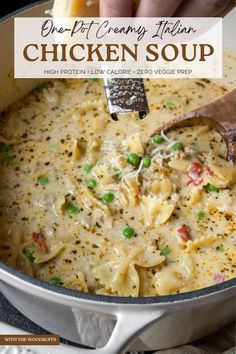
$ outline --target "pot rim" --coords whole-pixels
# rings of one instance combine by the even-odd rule
[[[8,273],[12,276],[17,278],[22,281],[47,291],[65,296],[93,302],[113,304],[148,305],[146,304],[176,303],[188,300],[192,300],[219,293],[224,292],[236,287],[236,278],[233,278],[227,281],[201,289],[183,293],[171,295],[165,295],[145,297],[126,297],[118,296],[100,295],[92,294],[53,285],[47,282],[37,279],[9,266],[1,261],[0,262],[0,275],[2,271]],[[20,8],[0,18],[0,25],[7,20],[30,8],[35,7],[47,2],[51,2],[51,0],[41,0],[36,3],[34,1],[33,3]],[[12,283],[11,286],[15,287]]]
[[[191,301],[206,297],[214,294],[219,295],[220,293],[227,292],[235,287],[236,290],[236,277],[221,283],[197,290],[193,291],[170,295],[164,295],[141,297],[129,297],[105,295],[92,294],[70,289],[64,287],[56,286],[48,282],[37,279],[24,273],[19,270],[9,266],[6,264],[0,261],[0,280],[1,278],[1,271],[7,273],[21,281],[32,286],[51,293],[57,294],[61,296],[76,299],[80,299],[84,301],[89,301],[93,303],[99,303],[133,305],[151,305],[158,304],[179,303],[185,301]],[[9,282],[10,285],[14,287],[14,284]]]
[[[49,3],[53,1],[54,0],[39,0],[36,2],[32,2],[32,3],[21,7],[1,17],[0,18],[0,25],[7,20],[9,20],[12,16],[13,18],[17,15],[31,8],[36,7],[48,2]]]

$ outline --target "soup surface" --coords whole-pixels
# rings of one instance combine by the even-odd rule
[[[33,276],[57,285],[92,293],[125,296],[145,296],[171,294],[199,289],[230,279],[236,275],[236,221],[235,166],[226,161],[227,149],[220,135],[206,126],[179,129],[149,138],[157,127],[179,114],[206,104],[226,94],[226,90],[207,80],[146,80],[146,88],[151,113],[141,122],[135,114],[121,115],[118,122],[112,121],[107,113],[102,80],[56,80],[39,88],[2,115],[1,121],[0,152],[1,187],[0,194],[0,256],[3,261]]]

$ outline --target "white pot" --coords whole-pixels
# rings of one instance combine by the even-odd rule
[[[166,296],[136,298],[112,297],[92,295],[54,286],[30,277],[1,263],[0,264],[0,289],[6,298],[22,313],[37,324],[50,331],[74,342],[96,348],[96,351],[88,349],[73,349],[77,353],[121,354],[128,350],[155,350],[173,347],[195,340],[212,332],[224,326],[234,319],[235,311],[235,299],[236,279],[200,290],[176,295]],[[34,88],[39,84],[40,80],[13,80],[13,16],[3,20],[0,26],[0,41],[3,49],[0,53],[0,61],[1,65],[0,74],[0,111],[10,104]],[[16,16],[43,16],[45,9],[49,9],[52,5],[44,2],[38,5],[29,7]],[[229,67],[224,60],[227,77],[224,83],[231,86],[235,84],[235,78]],[[229,34],[230,23],[225,28],[225,33],[230,40]]]

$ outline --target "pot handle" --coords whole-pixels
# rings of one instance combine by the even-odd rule
[[[163,317],[167,315],[167,310],[145,310],[141,312],[136,313],[134,307],[131,311],[128,309],[124,312],[116,314],[117,321],[114,329],[109,340],[105,346],[101,348],[97,349],[80,349],[76,348],[73,353],[76,354],[123,354],[127,351],[131,344],[139,335],[143,330],[154,322]]]

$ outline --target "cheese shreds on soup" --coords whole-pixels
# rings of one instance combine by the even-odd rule
[[[204,105],[226,94],[226,89],[218,86],[207,80],[146,80],[145,84],[151,113],[143,120],[139,120],[137,114],[120,115],[118,122],[112,121],[107,111],[102,80],[56,80],[43,85],[1,115],[0,151],[1,186],[0,193],[0,257],[6,263],[30,275],[56,285],[91,293],[124,296],[154,296],[190,291],[213,285],[235,277],[236,271],[236,221],[235,166],[226,160],[227,148],[221,136],[208,126],[185,127],[152,136],[156,129],[177,115]]]

